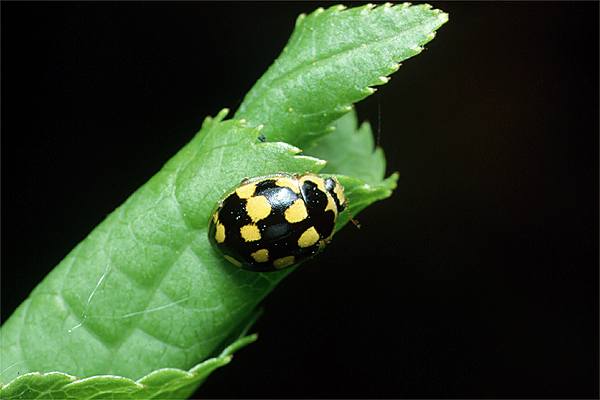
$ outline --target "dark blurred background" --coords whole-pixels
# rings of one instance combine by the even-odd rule
[[[261,335],[257,343],[239,352],[230,366],[216,372],[196,395],[204,397],[427,397],[580,398],[598,395],[598,3],[447,3],[432,4],[450,13],[450,19],[422,54],[404,62],[389,84],[357,106],[360,117],[372,121],[388,159],[388,172],[400,171],[399,186],[392,198],[368,208],[359,217],[363,229],[347,226],[318,260],[306,264],[281,284],[264,302],[265,312],[255,328]],[[245,94],[283,48],[299,13],[334,3],[64,3],[2,2],[2,316],[5,320],[35,286],[86,234],[151,176],[197,132],[204,117],[226,106],[235,111]]]

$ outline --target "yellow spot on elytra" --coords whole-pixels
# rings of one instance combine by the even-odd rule
[[[285,187],[289,188],[296,193],[300,193],[300,191],[299,186],[297,181],[290,178],[278,178],[275,182],[276,185],[280,187]]]
[[[240,232],[243,239],[248,242],[251,241],[256,241],[261,239],[261,235],[259,230],[257,226],[255,225],[250,224],[244,226],[240,228]]]
[[[251,253],[251,255],[255,261],[262,263],[263,262],[267,262],[269,258],[269,254],[267,249],[260,249],[255,252]]]
[[[291,206],[287,208],[284,214],[286,220],[291,223],[299,222],[303,220],[308,216],[306,207],[302,199],[297,199]]]
[[[337,208],[335,204],[335,202],[332,195],[328,192],[327,193],[327,207],[326,205],[325,211],[332,210],[336,216],[337,218]]]
[[[221,223],[217,223],[216,228],[215,236],[215,240],[219,243],[223,243],[225,239],[225,227]]]
[[[239,198],[243,199],[247,199],[251,197],[254,193],[256,189],[256,185],[254,184],[249,184],[238,187],[235,191]]]
[[[293,264],[295,260],[295,256],[287,256],[274,260],[273,263],[274,267],[278,269],[284,268]]]
[[[346,203],[346,200],[343,187],[342,187],[336,179],[336,184],[334,188],[334,193],[335,193],[340,204],[343,205]]]
[[[319,235],[315,228],[311,227],[304,232],[303,232],[299,239],[298,238],[298,243],[299,247],[304,248],[309,247],[315,244],[319,239]]]
[[[213,222],[215,225],[218,221],[218,212],[215,212],[213,215]]]
[[[242,265],[242,263],[236,259],[228,255],[224,255],[224,258],[228,260],[231,263],[238,267],[241,267]]]
[[[248,199],[246,205],[246,212],[253,222],[256,222],[267,217],[271,211],[271,206],[269,202],[265,196],[256,196]]]

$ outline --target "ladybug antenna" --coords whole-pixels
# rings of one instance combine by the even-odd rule
[[[357,229],[360,229],[361,227],[361,225],[359,221],[353,218],[350,219],[350,220]]]

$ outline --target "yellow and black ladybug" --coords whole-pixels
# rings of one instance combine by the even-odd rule
[[[346,208],[346,201],[343,187],[335,177],[323,178],[314,174],[293,174],[282,173],[246,179],[234,190],[222,198],[213,214],[209,226],[209,239],[213,246],[221,252],[225,258],[233,264],[248,270],[260,272],[274,271],[289,267],[316,254],[326,246],[331,240],[338,214]]]

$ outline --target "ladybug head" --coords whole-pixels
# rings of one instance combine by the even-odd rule
[[[347,202],[346,198],[344,194],[344,188],[335,177],[329,177],[325,179],[325,187],[328,192],[333,198],[337,206],[338,212],[342,212],[347,206]]]

